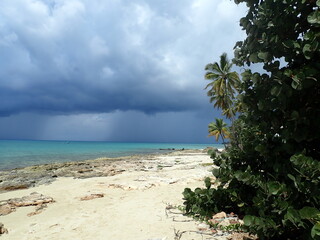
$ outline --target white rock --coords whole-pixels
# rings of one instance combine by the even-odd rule
[[[227,217],[227,216],[225,212],[221,212],[219,213],[218,213],[214,215],[213,215],[212,219],[222,219]]]
[[[219,223],[218,226],[223,227],[229,226],[230,224],[230,223],[229,219],[225,219]]]

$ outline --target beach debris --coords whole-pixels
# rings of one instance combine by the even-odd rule
[[[230,225],[231,225],[231,223],[229,219],[225,219],[221,221],[218,225],[218,227],[226,227]]]
[[[103,198],[104,196],[104,194],[102,193],[96,193],[88,195],[87,195],[83,197],[80,198],[81,202],[82,201],[90,200],[98,198]]]
[[[227,214],[225,212],[222,212],[218,213],[212,216],[212,219],[222,219],[227,217]]]
[[[47,208],[47,204],[40,204],[42,205],[37,205],[34,212],[32,212],[26,215],[30,217],[31,216],[33,216],[41,213],[41,211],[42,213],[44,209]]]
[[[91,172],[94,170],[89,168],[88,168],[84,168],[79,170],[76,172],[81,173]]]
[[[243,220],[239,219],[237,215],[233,213],[227,214],[225,212],[222,212],[215,214],[212,218],[208,220],[208,223],[213,226],[216,225],[220,228],[223,228],[232,225],[236,224],[243,225]]]
[[[16,190],[27,189],[29,186],[25,184],[23,184],[17,183],[16,185],[10,184],[12,185],[7,185],[0,188],[1,191],[12,191]]]
[[[9,204],[5,202],[4,204],[0,205],[0,216],[8,215],[9,214],[14,211],[15,211],[15,208],[13,207]]]
[[[8,232],[8,231],[1,222],[0,224],[0,235],[5,234],[9,233]]]
[[[53,198],[51,197],[45,196],[36,192],[34,192],[29,195],[30,196],[25,196],[21,198],[15,198],[7,200],[7,203],[11,205],[11,206],[18,207],[30,206],[41,205],[46,203],[50,203],[54,202]]]
[[[110,184],[106,185],[107,188],[118,189],[127,190],[125,191],[140,190],[144,190],[149,189],[155,186],[157,186],[156,184],[152,183],[143,183],[145,184],[131,185],[114,184]]]
[[[255,236],[252,236],[247,233],[233,233],[231,236],[227,237],[227,240],[254,240],[259,239]]]
[[[19,207],[33,206],[37,206],[36,207],[35,211],[28,214],[27,216],[32,216],[40,213],[47,207],[47,203],[51,203],[54,202],[53,198],[51,197],[45,196],[36,192],[34,192],[29,195],[21,198],[14,198],[7,200],[3,201],[3,202],[0,206],[0,216],[9,214],[14,211]]]

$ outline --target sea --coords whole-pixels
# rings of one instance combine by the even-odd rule
[[[41,141],[19,140],[0,140],[0,170],[19,168],[35,165],[53,163],[57,163],[73,161],[80,161],[101,158],[111,158],[134,155],[145,154],[153,154],[167,152],[174,150],[185,149],[204,149],[208,147],[224,148],[222,144],[201,144],[179,143],[135,143],[113,142],[76,141]]]

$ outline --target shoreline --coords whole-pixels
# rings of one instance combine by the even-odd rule
[[[0,194],[0,203],[13,199],[28,196],[34,192],[44,195],[47,200],[52,197],[53,201],[38,209],[33,206],[15,208],[14,212],[0,217],[0,221],[9,232],[1,235],[1,239],[49,239],[53,240],[64,239],[132,239],[136,240],[175,239],[178,233],[185,233],[181,239],[203,239],[202,231],[199,234],[199,223],[181,214],[177,208],[183,204],[182,193],[185,187],[195,188],[204,186],[204,178],[208,176],[214,180],[211,173],[212,161],[205,151],[185,150],[166,154],[135,156],[113,160],[91,160],[80,163],[73,163],[73,172],[68,170],[70,175],[66,175],[67,169],[55,166],[36,166],[23,169],[25,173],[37,172],[49,174],[56,173],[55,181],[39,183],[30,188],[4,192]],[[102,173],[98,178],[95,173]],[[219,237],[215,239],[227,239],[224,237]]]
[[[115,158],[133,155],[162,153],[174,149],[203,149],[210,146],[219,148],[223,146],[218,144],[176,143],[143,143],[107,142],[94,142],[80,141],[76,142],[70,141],[70,145],[63,141],[18,141],[14,140],[10,141],[4,140],[0,142],[0,170],[10,170],[16,168],[21,168],[33,165],[45,164],[57,162],[83,161],[91,159],[101,158]]]
[[[147,161],[152,161],[153,158],[164,155],[177,154],[200,153],[207,152],[206,149],[186,149],[184,150],[172,150],[167,152],[148,154],[141,154],[110,158],[100,158],[77,161],[59,162],[35,165],[19,168],[0,170],[0,193],[14,190],[25,189],[45,184],[49,184],[55,181],[59,177],[89,178],[94,177],[106,177],[115,175],[125,171],[128,166],[136,165],[135,170],[139,170],[143,167],[140,160]],[[153,162],[149,162],[150,165]]]

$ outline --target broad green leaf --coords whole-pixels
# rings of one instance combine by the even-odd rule
[[[284,71],[284,75],[288,77],[292,77],[293,72],[291,71],[293,70],[287,69]]]
[[[280,203],[279,201],[279,206],[283,212],[285,210],[288,208],[289,204],[287,201],[282,201]]]
[[[320,222],[317,222],[313,227],[311,230],[311,237],[314,238],[317,236],[320,236]]]
[[[208,153],[208,156],[209,154],[211,158],[215,158],[216,156],[216,149],[209,149],[207,153]]]
[[[279,96],[282,90],[282,87],[280,86],[274,86],[271,90],[271,94],[274,96]]]
[[[296,75],[294,75],[291,77],[293,81],[291,85],[294,89],[301,90],[302,88],[301,79]]]
[[[255,217],[250,215],[246,215],[243,219],[245,227],[246,226],[250,226],[254,223],[255,219]]]
[[[235,48],[240,47],[241,48],[243,44],[243,42],[241,41],[237,41],[234,47]]]
[[[264,110],[265,106],[266,105],[262,102],[264,101],[259,101],[257,105],[258,105],[258,109],[260,110]]]
[[[240,19],[240,26],[244,27],[245,29],[249,23],[248,19],[244,17]]]
[[[305,44],[303,48],[303,53],[306,59],[310,59],[311,57],[312,52],[311,47],[311,45],[309,44]]]
[[[265,151],[265,146],[261,144],[260,144],[256,146],[255,149],[257,151],[261,153],[261,152]]]
[[[271,21],[269,21],[267,25],[269,27],[267,28],[274,27],[274,23]]]
[[[206,179],[205,177],[205,185],[207,189],[210,189],[211,185],[211,180],[208,176]]]
[[[294,44],[294,48],[300,48],[300,44],[299,43],[295,41]]]
[[[314,41],[311,45],[311,49],[313,52],[316,51],[319,45],[319,42],[318,41]]]
[[[315,33],[311,31],[310,31],[306,33],[303,38],[305,39],[303,40],[308,40],[312,41],[314,39],[315,35]]]
[[[249,61],[253,63],[255,63],[259,62],[258,54],[256,53],[254,53],[249,56]]]
[[[292,180],[295,182],[296,180],[294,176],[290,174],[286,175]]]
[[[291,114],[291,119],[294,119],[295,120],[299,118],[299,113],[297,111],[293,111]]]
[[[219,168],[214,168],[212,171],[213,176],[218,177],[220,172]]]
[[[268,61],[269,53],[267,52],[259,52],[258,55],[258,57],[262,60],[266,62]]]
[[[288,220],[292,222],[295,226],[296,225],[302,220],[300,220],[300,216],[298,211],[292,208],[289,208],[287,211],[287,212],[284,217],[284,220]]]
[[[320,215],[320,211],[316,208],[312,207],[305,207],[300,210],[299,209],[299,213],[302,219],[311,219],[316,218],[319,213]]]
[[[257,84],[259,82],[260,78],[260,74],[256,73],[255,72],[252,76],[252,80],[254,84]]]
[[[319,8],[320,6],[320,0],[317,0],[316,4]]]
[[[295,45],[293,45],[293,41],[291,40],[287,40],[282,43],[286,48],[291,48]]]
[[[241,179],[240,178],[243,172],[239,170],[235,172],[234,175],[237,179]]]
[[[276,195],[281,189],[281,184],[279,182],[273,181],[272,182],[268,182],[267,185],[268,189],[271,194]]]
[[[320,25],[320,11],[318,10],[317,10],[313,12],[307,17],[308,22],[313,25]]]

